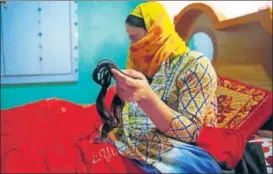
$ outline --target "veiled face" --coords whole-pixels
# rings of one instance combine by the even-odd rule
[[[144,28],[131,26],[127,24],[126,25],[126,30],[129,37],[131,41],[131,43],[134,43],[140,40],[145,36],[147,32]]]

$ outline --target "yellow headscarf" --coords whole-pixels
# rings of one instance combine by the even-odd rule
[[[181,55],[190,49],[185,45],[185,43],[176,32],[174,25],[171,20],[169,16],[164,8],[160,3],[151,1],[140,4],[130,14],[144,19],[145,25],[147,30],[147,34],[139,41],[130,45],[129,55],[128,57],[127,68],[131,68],[141,72],[147,77],[152,77],[156,73],[160,66],[162,62],[169,58]]]

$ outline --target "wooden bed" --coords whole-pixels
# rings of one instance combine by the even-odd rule
[[[231,19],[226,19],[224,15],[206,4],[200,3],[193,3],[186,7],[175,17],[174,21],[177,31],[182,38],[187,42],[195,32],[206,32],[213,40],[214,48],[213,63],[218,74],[227,77],[241,81],[251,85],[272,91],[272,9],[266,9],[240,17]]]
[[[232,79],[254,87],[250,90],[255,90],[254,88],[268,91],[268,96],[271,96],[267,102],[271,103],[262,109],[256,106],[252,108],[252,111],[257,109],[258,110],[255,114],[249,110],[248,116],[242,116],[243,114],[239,110],[247,111],[244,107],[250,103],[259,103],[252,100],[253,99],[242,101],[246,93],[235,91],[232,96],[224,92],[223,96],[233,101],[222,102],[224,104],[220,106],[221,102],[218,102],[218,108],[223,107],[228,107],[234,110],[239,109],[232,116],[221,111],[220,112],[225,113],[217,115],[218,125],[222,126],[231,120],[237,119],[237,122],[244,122],[245,126],[242,130],[248,129],[256,124],[256,121],[262,117],[268,117],[259,123],[262,125],[268,118],[272,117],[272,9],[266,9],[247,15],[231,19],[226,19],[224,15],[219,12],[208,5],[201,3],[194,3],[182,9],[180,13],[175,17],[174,22],[178,33],[188,44],[194,34],[201,32],[203,32],[211,38],[214,49],[212,55],[212,62],[216,70],[218,75]],[[270,134],[271,138],[265,138],[261,136],[251,135],[255,137],[248,142],[256,142],[262,145],[268,173],[272,173],[272,128],[272,126],[268,132]],[[265,110],[268,110],[267,115],[260,114]],[[249,98],[255,98],[255,95],[248,95]],[[219,117],[222,117],[222,121],[219,122]],[[246,87],[244,91],[250,91]],[[253,132],[257,129],[259,129],[258,125]],[[218,94],[217,98],[222,98]],[[241,102],[241,106],[237,104]]]

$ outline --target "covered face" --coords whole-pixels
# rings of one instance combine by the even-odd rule
[[[169,16],[167,12],[161,4],[157,2],[153,1],[149,1],[141,4],[136,7],[131,13],[126,20],[126,29],[128,34],[131,41],[128,58],[127,64],[127,68],[131,68],[141,72],[147,77],[150,78],[156,73],[162,62],[167,59],[181,55],[189,50],[185,43],[179,36],[176,32],[174,25]]]

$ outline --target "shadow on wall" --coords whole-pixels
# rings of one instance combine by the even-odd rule
[[[1,109],[6,109],[31,102],[52,97],[60,98],[80,104],[90,104],[94,103],[100,88],[97,84],[94,83],[90,76],[98,62],[103,58],[109,59],[115,62],[121,68],[125,67],[129,43],[126,33],[124,21],[132,9],[143,1],[137,1],[131,2],[129,1],[105,2],[92,1],[88,2],[78,1],[78,8],[79,40],[79,79],[77,83],[65,84],[50,84],[28,85],[17,85],[1,87]]]

